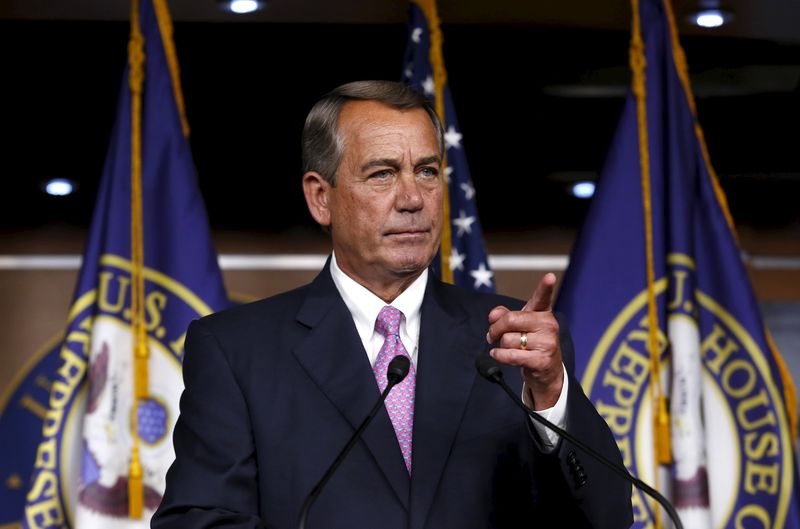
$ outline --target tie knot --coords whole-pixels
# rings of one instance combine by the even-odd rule
[[[403,313],[398,309],[391,306],[384,306],[379,313],[375,325],[375,330],[385,337],[392,335],[399,335],[400,318]]]

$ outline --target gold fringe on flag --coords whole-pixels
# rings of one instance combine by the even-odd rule
[[[738,236],[728,206],[726,197],[719,183],[716,173],[711,165],[703,131],[697,119],[695,99],[691,89],[685,53],[681,46],[670,0],[664,0],[663,3],[667,20],[669,25],[673,59],[679,79],[684,90],[691,113],[694,119],[694,126],[695,134],[700,145],[705,164],[710,175],[713,188],[729,227],[734,237],[738,242]]]
[[[173,27],[166,0],[153,0],[153,4],[158,22],[162,43],[167,60],[168,67],[171,75],[173,89],[176,105],[178,109],[182,126],[184,136],[188,138],[190,131],[188,121],[186,117],[185,108],[180,79],[180,73],[176,50],[173,39]]]
[[[765,335],[770,349],[778,367],[783,385],[784,399],[785,403],[791,430],[791,437],[797,440],[798,430],[798,416],[796,390],[793,378],[777,348],[768,329],[765,328]]]
[[[444,100],[444,89],[447,79],[442,50],[443,39],[435,0],[412,0],[423,12],[428,22],[430,37],[430,46],[429,59],[432,65],[435,90],[435,108],[443,127],[446,126]],[[443,205],[443,214],[444,220],[440,247],[441,261],[441,281],[453,284],[454,276],[450,263],[452,243],[451,238],[451,230],[449,195],[449,187],[445,178],[444,182]],[[443,153],[442,169],[446,175],[447,162],[446,153]]]

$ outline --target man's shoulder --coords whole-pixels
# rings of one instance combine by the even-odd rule
[[[261,328],[268,327],[277,322],[285,321],[287,316],[294,317],[307,295],[310,283],[292,290],[254,301],[237,305],[205,316],[199,320],[200,325],[215,333],[238,332],[248,328],[257,327]]]

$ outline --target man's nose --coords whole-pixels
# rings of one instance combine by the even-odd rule
[[[415,211],[423,208],[423,199],[419,182],[417,180],[416,175],[412,172],[408,175],[405,171],[398,180],[396,200],[396,208],[401,211]]]

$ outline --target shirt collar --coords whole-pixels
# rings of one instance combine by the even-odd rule
[[[371,337],[374,331],[375,322],[380,311],[386,304],[384,301],[343,272],[338,266],[334,252],[331,259],[330,271],[335,284],[353,318],[356,327],[363,342],[367,342]],[[427,283],[428,272],[427,267],[412,284],[390,303],[404,314],[405,334],[417,342],[419,336],[421,307]]]

